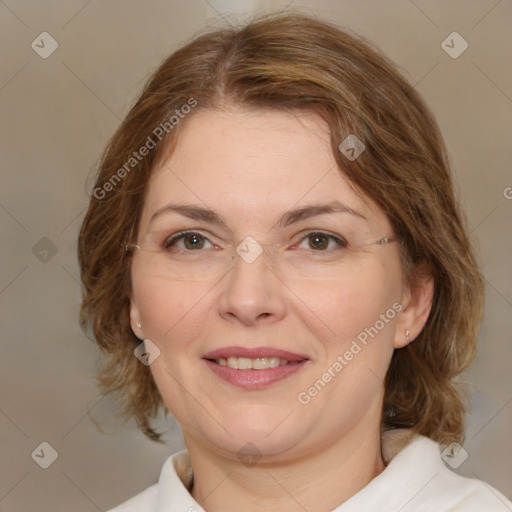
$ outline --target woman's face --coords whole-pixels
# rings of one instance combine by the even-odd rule
[[[235,457],[246,450],[281,461],[330,447],[352,432],[376,431],[380,423],[384,377],[393,349],[405,344],[403,307],[410,294],[402,278],[398,243],[376,244],[383,236],[393,237],[390,222],[380,209],[354,192],[340,173],[331,152],[327,124],[313,114],[231,109],[223,111],[198,111],[186,121],[172,156],[154,171],[145,200],[138,238],[140,247],[160,247],[184,230],[196,233],[177,238],[160,251],[135,250],[132,267],[131,324],[138,337],[151,340],[161,352],[150,367],[165,404],[182,427],[186,442],[199,444],[225,456]],[[239,247],[233,260],[225,256],[230,247]],[[279,243],[278,250],[268,252],[269,243]],[[238,246],[249,235],[252,239]]]

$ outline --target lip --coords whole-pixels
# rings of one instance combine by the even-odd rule
[[[310,361],[306,356],[270,347],[249,348],[232,346],[219,349],[209,352],[203,356],[203,359],[212,372],[225,381],[235,386],[249,390],[255,390],[264,388],[289,377],[303,369]],[[272,368],[257,370],[250,369],[246,370],[240,370],[231,368],[227,366],[222,366],[212,361],[230,357],[241,357],[253,359],[265,357],[277,357],[281,359],[286,359],[293,364]]]

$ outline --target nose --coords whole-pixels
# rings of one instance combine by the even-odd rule
[[[284,294],[284,285],[272,268],[271,259],[264,251],[256,257],[254,253],[255,247],[254,241],[252,247],[240,245],[230,271],[224,278],[218,302],[219,314],[224,318],[231,321],[237,321],[247,326],[259,324],[269,324],[280,320],[286,315],[286,304]]]

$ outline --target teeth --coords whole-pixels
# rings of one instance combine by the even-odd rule
[[[238,358],[238,364],[237,368],[240,369],[252,369],[253,366],[252,361],[251,359],[245,358]]]
[[[253,360],[251,366],[254,369],[266,369],[270,367],[270,358],[263,357],[265,358],[258,358]]]
[[[238,358],[233,357],[229,357],[227,360],[227,366],[233,369],[238,369]]]
[[[284,366],[290,364],[288,360],[275,357],[266,357],[253,359],[247,358],[230,357],[228,358],[221,358],[215,361],[222,366],[227,366],[233,369],[240,369],[244,370],[251,369],[259,370],[261,369],[276,368],[279,366]]]

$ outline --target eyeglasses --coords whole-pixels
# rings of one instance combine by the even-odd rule
[[[370,257],[377,250],[397,240],[388,236],[364,243],[350,244],[341,238],[323,231],[309,231],[295,244],[267,243],[259,242],[250,235],[239,243],[221,245],[210,241],[207,236],[195,231],[186,231],[174,235],[162,242],[148,237],[138,244],[127,243],[125,247],[127,251],[136,251],[140,253],[140,268],[150,276],[176,281],[199,281],[219,279],[237,265],[261,265],[261,261],[283,279],[329,280],[352,270],[357,260]]]

